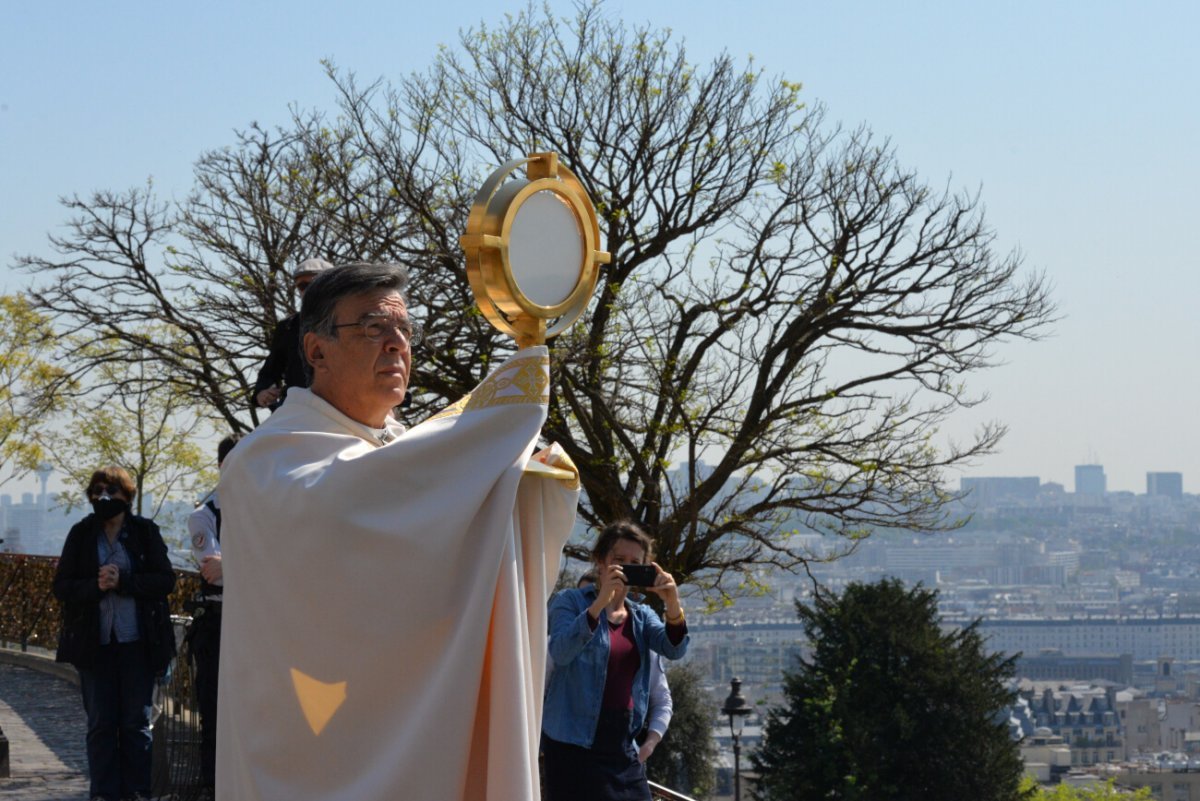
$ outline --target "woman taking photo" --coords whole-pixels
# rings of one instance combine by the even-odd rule
[[[652,562],[652,540],[632,521],[611,523],[600,535],[592,553],[597,580],[590,588],[564,590],[553,599],[549,612],[550,656],[554,665],[547,688],[543,716],[543,748],[546,798],[555,801],[650,801],[651,796],[634,738],[645,722],[649,692],[651,651],[676,660],[686,653],[687,626],[674,578]],[[666,623],[649,607],[632,601],[626,596],[630,585],[658,595],[665,605]],[[630,565],[652,567],[644,577],[622,567]]]
[[[87,486],[87,497],[94,511],[70,529],[54,577],[53,590],[63,607],[63,623],[56,660],[77,667],[87,719],[87,753],[92,798],[108,801],[151,797],[151,703],[155,676],[165,670],[174,654],[175,642],[166,601],[176,579],[157,525],[129,512],[137,489],[127,471],[113,465],[94,472]]]

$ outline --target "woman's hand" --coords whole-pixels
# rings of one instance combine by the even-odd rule
[[[101,591],[107,591],[117,588],[119,581],[119,570],[117,566],[112,564],[105,564],[100,567],[98,573],[98,586]]]
[[[614,564],[599,568],[596,585],[597,597],[588,610],[593,619],[599,620],[601,612],[626,591],[627,583],[624,574],[619,565]]]
[[[656,563],[650,563],[656,568],[658,575],[653,586],[646,589],[663,599],[668,621],[682,617],[683,613],[676,583],[673,576]]]

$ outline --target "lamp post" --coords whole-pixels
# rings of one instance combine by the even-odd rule
[[[729,718],[735,764],[734,769],[734,801],[740,801],[740,738],[745,718],[751,711],[740,691],[742,681],[736,677],[731,679],[731,692],[725,701],[721,710]]]

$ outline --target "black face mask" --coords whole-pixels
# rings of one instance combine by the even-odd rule
[[[106,521],[115,517],[124,512],[128,511],[130,505],[126,501],[112,498],[107,495],[104,495],[92,501],[92,507],[96,515],[102,520]]]

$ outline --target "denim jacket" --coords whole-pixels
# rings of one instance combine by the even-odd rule
[[[605,613],[594,630],[588,625],[587,610],[597,597],[595,586],[581,590],[569,589],[558,593],[551,602],[549,617],[549,651],[554,667],[547,686],[543,714],[543,733],[554,740],[587,748],[591,747],[600,713],[609,655],[609,629]],[[650,672],[647,651],[654,651],[670,659],[679,659],[685,655],[688,643],[687,635],[675,646],[667,637],[665,624],[651,608],[627,599],[625,605],[631,616],[634,638],[640,657],[640,664],[633,683],[633,708],[629,736],[631,740],[642,727],[647,713]]]

